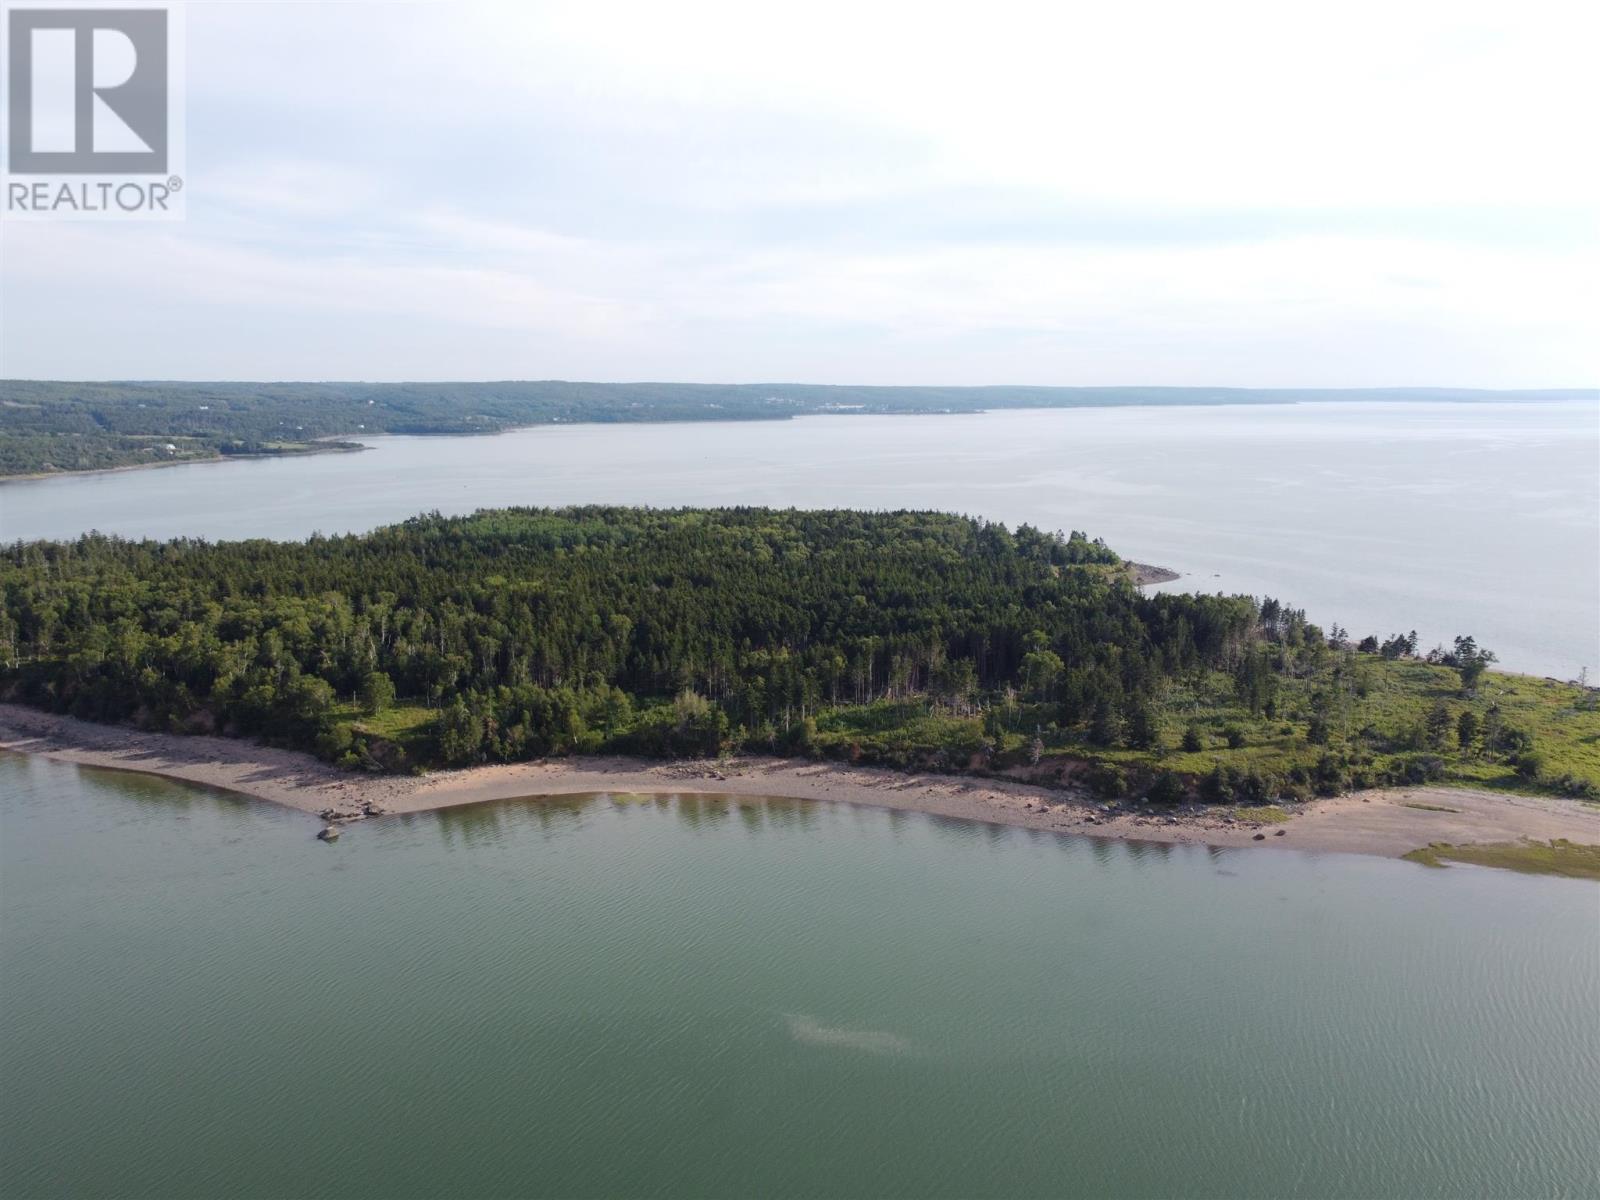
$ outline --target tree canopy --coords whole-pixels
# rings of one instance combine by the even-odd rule
[[[92,720],[252,735],[367,768],[504,761],[601,749],[655,756],[715,754],[734,747],[954,767],[1015,753],[1046,769],[1057,752],[1119,758],[1118,772],[1183,769],[1191,779],[1218,753],[1243,764],[1244,794],[1271,793],[1290,778],[1250,781],[1264,761],[1300,771],[1299,784],[1359,782],[1378,753],[1403,777],[1422,769],[1406,755],[1527,755],[1526,736],[1469,686],[1468,704],[1484,711],[1463,724],[1459,686],[1428,696],[1405,721],[1368,714],[1373,669],[1399,666],[1329,637],[1281,602],[1238,596],[1139,593],[1115,552],[1081,533],[1053,533],[938,513],[585,507],[486,511],[455,519],[430,514],[366,534],[288,542],[129,541],[92,534],[67,543],[17,543],[0,553],[0,695]],[[1486,665],[1492,657],[1463,638],[1450,662],[1424,671]]]

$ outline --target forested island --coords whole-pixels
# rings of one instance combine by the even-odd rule
[[[1411,634],[1364,637],[1320,629],[1287,604],[1238,596],[1140,593],[1119,555],[1096,539],[936,513],[584,507],[485,511],[463,519],[428,515],[366,534],[292,542],[126,541],[92,534],[69,543],[13,543],[0,558],[0,698],[86,719],[170,732],[235,734],[308,751],[354,770],[388,772],[605,752],[647,757],[712,756],[737,750],[938,771],[1010,772],[1160,804],[1194,798],[1246,806],[1387,784],[1449,780],[1593,798],[1600,793],[1600,713],[1593,688],[1490,672],[1493,656],[1467,637],[1425,653]]]
[[[1375,390],[1136,387],[890,387],[769,384],[604,383],[553,381],[410,383],[75,382],[0,380],[0,477],[106,469],[245,456],[300,454],[359,448],[348,439],[378,434],[441,435],[487,434],[527,425],[579,422],[779,420],[810,414],[896,414],[967,413],[999,408],[1286,403],[1309,401],[1437,400],[1549,400],[1594,397],[1592,390],[1498,391],[1428,388]]]

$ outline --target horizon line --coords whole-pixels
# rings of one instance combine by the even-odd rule
[[[1600,385],[1501,387],[1442,384],[1332,386],[1297,384],[1272,385],[1192,384],[1129,384],[988,383],[980,384],[922,383],[896,384],[751,380],[732,382],[711,382],[688,379],[639,379],[611,380],[546,377],[456,378],[225,378],[131,377],[81,378],[0,376],[0,385],[20,384],[169,385],[251,385],[380,386],[517,385],[553,384],[616,387],[681,386],[711,388],[751,388],[866,389],[886,391],[937,390],[966,392],[1012,390],[1079,392],[1104,391],[1153,392],[1215,391],[1240,393],[1283,392],[1343,394],[1378,392],[1516,394],[1551,393],[1600,393]]]

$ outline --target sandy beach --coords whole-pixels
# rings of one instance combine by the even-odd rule
[[[1425,787],[1372,791],[1312,801],[1291,809],[1287,820],[1261,823],[1243,811],[1184,806],[1170,811],[1106,804],[1084,794],[986,777],[907,773],[833,763],[745,756],[716,761],[654,762],[613,757],[584,757],[433,772],[422,776],[357,776],[305,755],[230,738],[157,734],[87,722],[0,703],[0,748],[95,767],[145,772],[228,790],[318,815],[334,812],[341,820],[415,812],[515,798],[596,793],[652,794],[701,793],[841,802],[1105,838],[1357,853],[1396,857],[1436,841],[1458,844],[1558,839],[1600,845],[1600,807],[1573,801],[1457,788]]]

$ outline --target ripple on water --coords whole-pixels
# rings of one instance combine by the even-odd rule
[[[1114,844],[847,807],[721,797],[569,798],[364,822],[323,848],[302,816],[186,788],[15,757],[0,757],[0,1145],[14,1195],[862,1194],[901,1195],[1345,1195],[1582,1194],[1600,1173],[1594,1130],[1600,1111],[1600,933],[1594,885],[1484,871],[1431,872],[1397,861]]]

